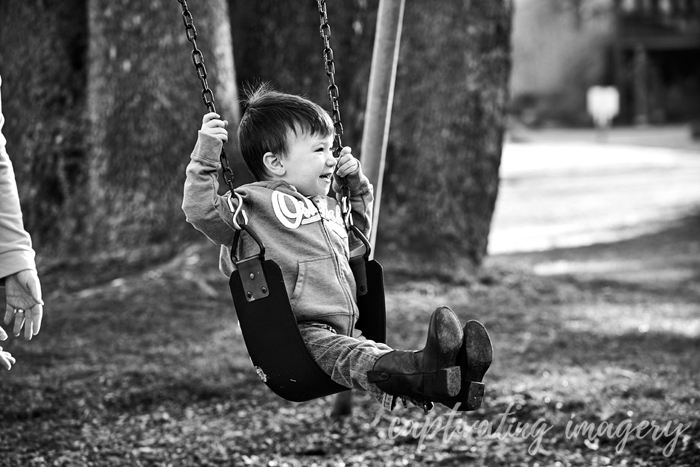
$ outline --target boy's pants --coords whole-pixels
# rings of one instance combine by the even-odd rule
[[[299,328],[303,339],[312,357],[331,378],[335,382],[344,386],[367,391],[387,410],[391,410],[395,404],[395,397],[380,390],[375,384],[368,381],[367,372],[372,370],[379,357],[393,350],[388,345],[368,340],[363,337],[355,338],[337,334],[330,326],[320,323],[300,323]]]

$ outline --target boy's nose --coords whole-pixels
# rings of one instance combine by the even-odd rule
[[[329,167],[333,167],[337,164],[338,160],[334,157],[333,152],[332,150],[327,152],[326,165]]]

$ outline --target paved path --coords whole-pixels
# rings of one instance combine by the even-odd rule
[[[493,255],[620,241],[662,229],[675,220],[700,211],[700,144],[690,140],[689,133],[679,128],[641,130],[637,129],[612,131],[605,142],[598,140],[593,132],[569,130],[525,134],[526,142],[511,141],[505,145],[502,160],[500,189],[489,242],[489,253]],[[655,143],[667,147],[653,147]]]

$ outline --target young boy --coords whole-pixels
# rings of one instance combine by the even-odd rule
[[[385,408],[392,410],[399,395],[425,406],[436,400],[452,407],[458,400],[463,377],[481,378],[490,364],[490,342],[485,330],[470,330],[473,342],[463,345],[464,332],[456,315],[447,307],[438,308],[431,317],[426,345],[422,351],[396,351],[386,345],[365,339],[354,326],[358,318],[355,281],[349,265],[349,251],[362,244],[346,231],[337,199],[328,196],[330,189],[339,190],[339,179],[344,178],[349,190],[354,225],[369,237],[373,199],[372,187],[349,147],[343,148],[337,160],[333,157],[334,126],[328,114],[318,105],[298,96],[276,92],[264,85],[249,94],[238,131],[240,149],[247,166],[257,181],[237,188],[231,199],[237,209],[240,198],[249,224],[266,246],[266,256],[281,267],[287,292],[302,336],[310,353],[324,371],[338,384],[370,392]],[[202,126],[186,172],[183,207],[188,222],[221,247],[220,270],[229,277],[234,268],[229,255],[235,232],[227,198],[217,195],[221,145],[228,140],[227,125],[215,112],[204,115]],[[257,244],[243,235],[238,246],[238,258],[257,254]]]

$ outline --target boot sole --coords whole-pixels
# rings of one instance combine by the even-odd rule
[[[443,357],[436,361],[438,369],[435,373],[424,375],[424,387],[426,396],[430,398],[453,397],[460,393],[463,378],[461,369],[456,363],[457,356],[463,344],[463,331],[456,336],[454,330],[462,327],[455,313],[448,307],[442,307],[435,311],[443,311],[437,316],[436,325],[436,330],[440,347],[439,355]]]
[[[479,322],[474,320],[469,320],[464,327],[464,350],[466,358],[467,366],[466,370],[463,375],[464,381],[477,382],[481,382],[485,374],[491,365],[493,357],[493,350],[491,341],[487,331],[483,325]]]
[[[483,402],[485,386],[481,381],[492,363],[493,351],[491,340],[484,326],[476,320],[470,320],[464,327],[464,342],[460,352],[460,360],[466,360],[466,368],[462,369],[461,391],[456,396],[440,402],[447,406],[461,412],[478,410]]]

